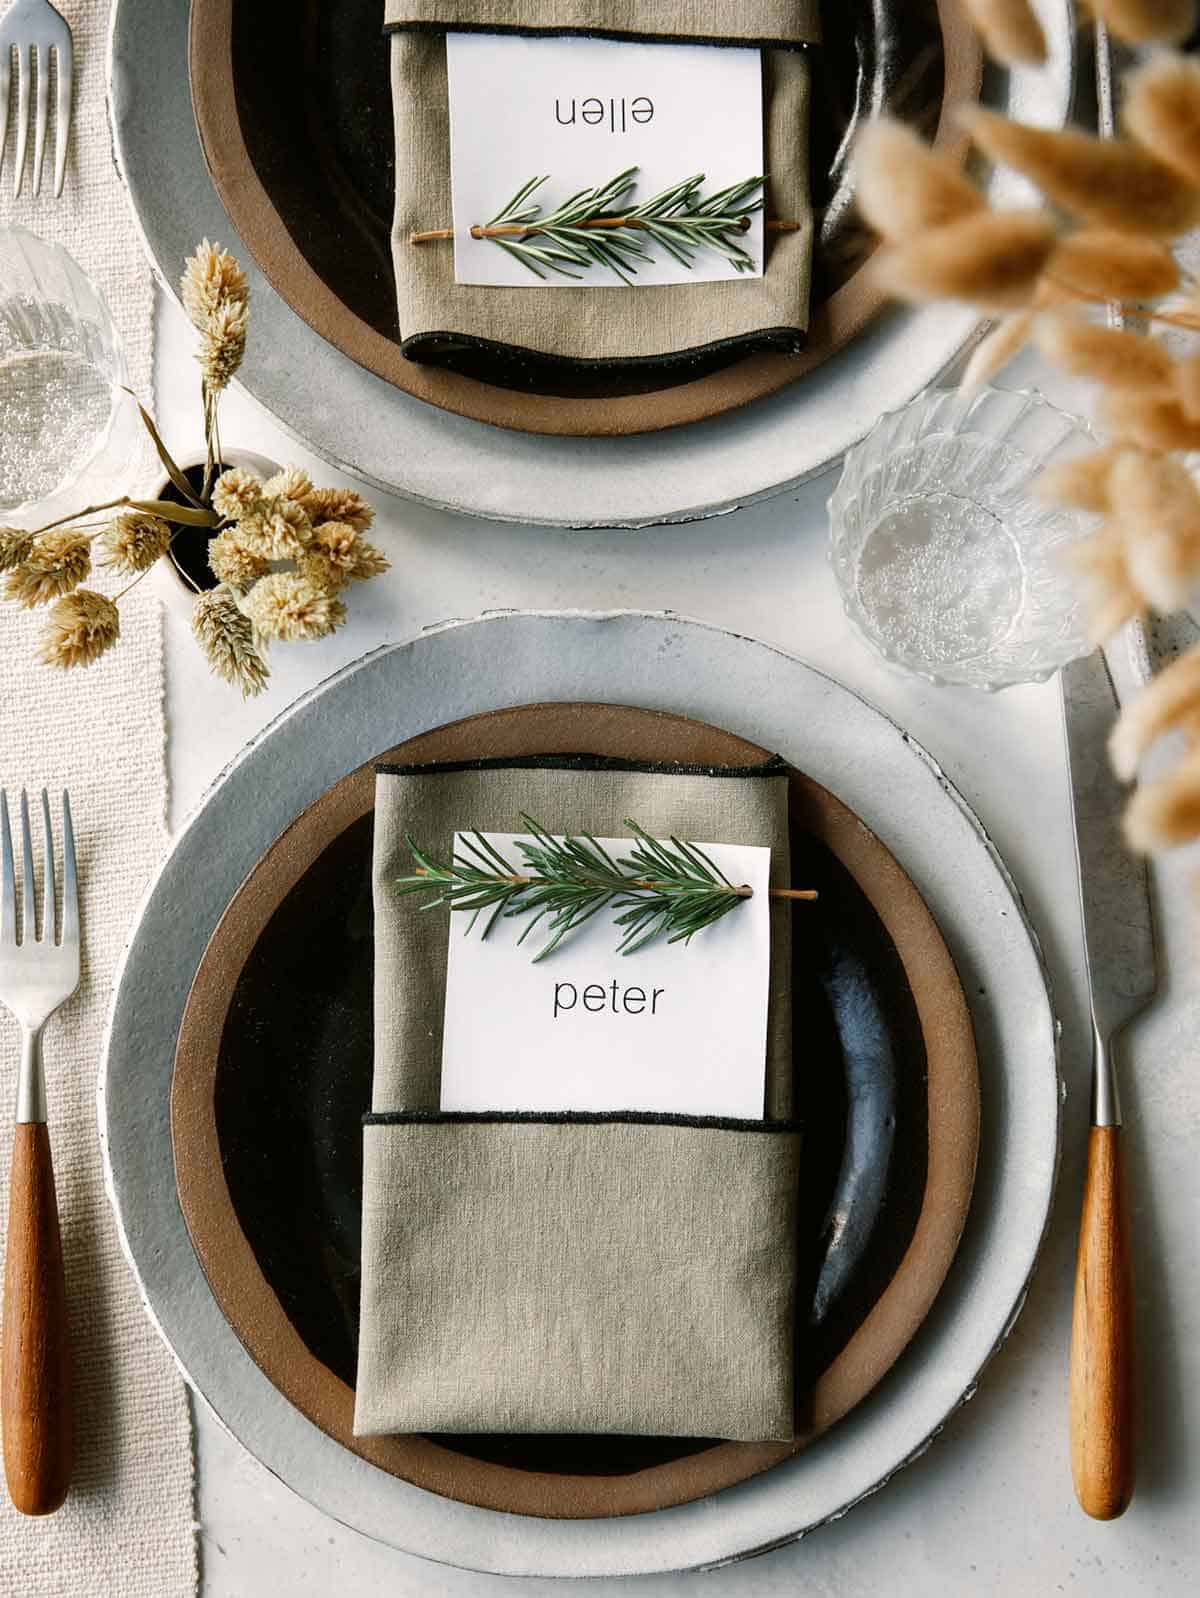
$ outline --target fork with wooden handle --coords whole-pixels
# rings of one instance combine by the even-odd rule
[[[0,999],[22,1026],[22,1045],[11,1170],[2,1324],[0,1328],[0,1413],[6,1481],[13,1505],[25,1515],[46,1515],[61,1506],[70,1484],[73,1447],[70,1356],[64,1271],[48,1127],[40,1033],[48,1018],[79,986],[80,946],[75,853],[68,794],[62,793],[62,909],[56,936],[55,858],[49,801],[44,789],[41,796],[43,835],[43,904],[40,937],[36,917],[35,876],[28,799],[23,791],[19,807],[22,851],[21,925],[18,937],[16,876],[7,795],[0,790]]]

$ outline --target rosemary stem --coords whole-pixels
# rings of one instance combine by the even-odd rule
[[[471,237],[478,240],[508,237],[530,237],[543,231],[535,225],[530,226],[511,224],[489,227],[476,224],[470,228]],[[574,225],[584,228],[618,228],[644,229],[644,222],[636,218],[619,217],[584,220]],[[409,243],[413,245],[454,240],[455,234],[454,228],[438,228],[429,230],[410,232]],[[764,225],[768,233],[786,233],[799,231],[802,225],[799,221],[788,219],[769,219]],[[730,232],[735,225],[745,232],[751,225],[749,216],[731,225]]]
[[[818,897],[817,890],[778,888],[771,888],[768,895],[773,898],[802,901],[815,901]],[[648,879],[633,879],[626,883],[628,887],[651,891],[661,891],[671,885]],[[497,873],[494,880],[508,883],[515,887],[532,886],[538,879],[521,875],[502,875]],[[739,886],[735,891],[737,897],[744,899],[753,898],[754,889],[748,884]],[[416,866],[413,871],[416,876],[428,877],[434,875],[424,867]]]

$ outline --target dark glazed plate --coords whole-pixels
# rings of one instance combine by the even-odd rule
[[[792,781],[793,874],[821,890],[821,912],[795,920],[796,1099],[809,1130],[798,1254],[801,1303],[811,1308],[796,1334],[797,1386],[804,1396],[794,1445],[587,1436],[353,1438],[351,1428],[357,1337],[362,1114],[370,1102],[372,1010],[371,852],[373,776],[366,766],[337,784],[272,846],[232,902],[205,953],[181,1027],[172,1092],[172,1127],[180,1199],[196,1251],[227,1319],[271,1381],[323,1430],[380,1467],[452,1498],[519,1513],[566,1517],[629,1513],[686,1502],[753,1475],[813,1441],[873,1388],[916,1331],[949,1266],[969,1203],[978,1137],[978,1089],[969,1017],[953,966],[920,896],[889,854],[835,798],[797,772]],[[682,718],[623,707],[545,704],[489,714],[423,735],[385,757],[410,761],[573,751],[709,763],[741,763],[763,754],[739,738]]]
[[[809,349],[801,356],[761,355],[690,368],[685,379],[653,369],[551,374],[534,359],[503,370],[465,353],[455,371],[420,367],[400,354],[390,247],[395,161],[388,46],[380,31],[380,0],[192,0],[190,58],[192,95],[204,154],[219,194],[261,269],[291,306],[336,347],[398,387],[457,413],[532,432],[609,435],[649,431],[721,413],[791,383],[850,340],[879,309],[883,299],[862,271],[872,246],[853,218],[848,149],[859,122],[880,110],[894,111],[953,152],[964,148],[952,111],[979,94],[979,50],[954,0],[863,0],[822,6],[824,43],[814,54],[810,163],[818,222]]]

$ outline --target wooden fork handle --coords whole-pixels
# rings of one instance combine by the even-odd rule
[[[1093,1518],[1108,1520],[1121,1516],[1131,1500],[1134,1482],[1134,1333],[1132,1259],[1120,1126],[1092,1126],[1089,1137],[1087,1167],[1077,1255],[1070,1363],[1070,1421],[1072,1469],[1076,1494],[1081,1507]]]
[[[14,1506],[25,1515],[39,1516],[54,1512],[66,1497],[71,1475],[73,1447],[70,1356],[64,1270],[48,1129],[44,1123],[17,1123],[12,1154],[0,1365],[0,1414],[3,1424],[3,1453],[7,1485]]]

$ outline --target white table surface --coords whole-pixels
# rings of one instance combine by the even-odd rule
[[[372,492],[393,571],[352,594],[348,627],[330,641],[276,650],[270,692],[247,704],[208,677],[179,606],[167,610],[167,698],[171,825],[177,824],[242,744],[300,692],[381,642],[406,638],[428,624],[498,608],[671,609],[774,642],[831,672],[888,711],[931,750],[982,817],[1020,885],[1048,951],[1064,1028],[1063,1068],[1069,1085],[1062,1174],[1049,1236],[1023,1316],[977,1391],[924,1456],[848,1516],[789,1547],[716,1573],[592,1584],[591,1592],[663,1598],[689,1590],[723,1598],[803,1592],[830,1598],[902,1595],[1193,1594],[1200,1565],[1200,1276],[1194,1265],[1200,1206],[1200,1065],[1195,1051],[1200,933],[1185,887],[1195,861],[1174,860],[1159,876],[1165,994],[1129,1037],[1125,1086],[1141,1347],[1138,1492],[1126,1517],[1107,1526],[1089,1521],[1073,1503],[1067,1451],[1066,1360],[1087,1098],[1080,943],[1057,686],[1018,688],[996,696],[941,690],[890,673],[848,630],[825,559],[825,502],[835,480],[828,475],[793,493],[715,521],[644,532],[557,532],[466,520]],[[562,1584],[475,1575],[403,1556],[347,1530],[300,1501],[246,1454],[197,1406],[198,1509],[204,1598],[323,1595],[471,1598],[502,1593],[547,1594]],[[200,442],[190,333],[179,310],[160,296],[156,394],[159,424],[173,449],[191,450]],[[336,477],[239,392],[231,393],[221,416],[224,439],[333,481]],[[1037,382],[1062,402],[1078,405],[1082,397],[1027,360],[1005,382]]]

